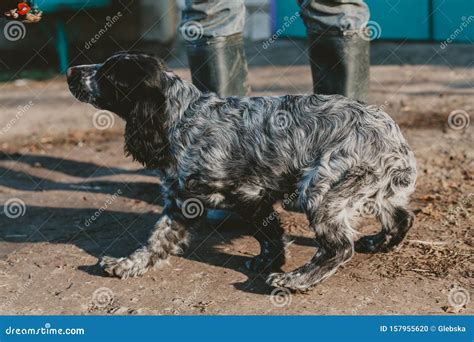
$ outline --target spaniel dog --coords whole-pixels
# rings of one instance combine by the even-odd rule
[[[140,53],[119,53],[100,64],[76,66],[68,70],[68,83],[71,91],[78,100],[89,103],[99,109],[113,112],[125,121],[125,151],[145,167],[158,170],[165,190],[164,209],[145,246],[122,258],[103,257],[100,263],[108,274],[123,278],[138,276],[170,256],[180,253],[188,242],[188,226],[205,217],[205,208],[225,208],[239,214],[253,229],[262,251],[247,264],[252,270],[268,273],[267,283],[272,286],[300,290],[305,290],[327,278],[352,257],[355,251],[365,253],[385,252],[399,244],[412,225],[414,214],[406,207],[410,194],[415,190],[416,166],[414,155],[395,122],[381,109],[337,95],[296,95],[257,97],[234,97],[222,98],[213,93],[204,93],[166,68],[160,59]],[[273,204],[288,198],[294,199],[299,209],[307,215],[310,229],[315,233],[316,254],[306,264],[290,272],[280,272],[285,260],[284,232]],[[378,234],[362,237],[354,242],[356,235],[350,224],[361,214],[374,214],[382,227]]]

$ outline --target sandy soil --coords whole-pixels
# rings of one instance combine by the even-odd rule
[[[365,255],[358,254],[332,277],[309,292],[272,296],[261,275],[249,272],[243,266],[245,261],[258,253],[258,245],[244,225],[234,220],[211,224],[194,237],[191,245],[182,257],[172,257],[169,263],[138,278],[123,280],[107,277],[96,264],[101,255],[124,256],[144,242],[150,229],[161,212],[159,178],[123,156],[121,125],[117,119],[111,128],[100,132],[92,126],[93,109],[73,101],[62,79],[1,85],[2,113],[0,127],[9,128],[0,135],[0,204],[13,209],[12,199],[18,200],[20,212],[0,212],[0,314],[398,314],[442,314],[448,312],[474,313],[472,302],[461,308],[452,307],[448,299],[454,288],[473,292],[472,235],[473,165],[473,127],[463,124],[460,129],[448,124],[448,116],[454,109],[472,113],[474,108],[474,90],[464,85],[473,83],[474,73],[470,68],[432,65],[390,66],[372,67],[371,102],[381,105],[399,122],[418,159],[419,171],[418,185],[411,206],[417,213],[415,224],[400,248],[387,254]],[[312,88],[308,66],[256,66],[252,69],[251,81],[255,94],[273,94],[305,92]],[[285,269],[289,270],[307,261],[315,250],[304,216],[282,211],[285,229],[295,242],[289,248],[289,258]],[[364,218],[357,226],[359,231],[366,233],[378,230],[375,220]],[[28,102],[26,94],[35,94],[33,105],[20,115],[18,107]],[[83,223],[97,212],[99,217],[89,225]]]

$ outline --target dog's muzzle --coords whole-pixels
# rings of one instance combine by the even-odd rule
[[[79,100],[85,102],[91,103],[98,94],[98,90],[97,83],[95,77],[98,69],[100,65],[96,64],[86,65],[76,66],[68,68],[67,73],[67,80],[71,93]]]

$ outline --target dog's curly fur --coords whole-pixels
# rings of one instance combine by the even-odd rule
[[[212,93],[202,93],[194,86],[175,75],[157,58],[139,53],[121,53],[111,57],[105,63],[71,68],[67,74],[71,92],[80,100],[117,114],[126,121],[125,151],[146,167],[159,170],[166,190],[166,203],[163,213],[146,245],[126,258],[103,258],[101,263],[108,273],[123,278],[142,274],[149,268],[170,255],[181,252],[188,239],[186,225],[190,222],[182,205],[191,198],[208,207],[228,208],[238,213],[252,225],[262,251],[248,266],[256,270],[279,270],[285,261],[284,254],[283,231],[272,205],[290,195],[297,198],[298,207],[307,215],[310,227],[315,233],[317,252],[308,263],[291,272],[269,274],[267,281],[270,285],[305,290],[333,274],[340,265],[350,259],[354,251],[371,253],[388,250],[400,243],[412,224],[413,215],[406,205],[415,185],[416,169],[414,156],[395,122],[380,109],[336,95],[293,95],[269,97],[235,97],[221,98]],[[361,238],[353,243],[355,235],[350,223],[359,211],[372,208],[382,227],[378,234]]]

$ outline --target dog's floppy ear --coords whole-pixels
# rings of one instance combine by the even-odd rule
[[[166,122],[167,118],[166,111],[166,99],[159,91],[151,100],[137,102],[127,120],[125,131],[125,151],[127,155],[131,155],[135,160],[141,163],[148,168],[161,168],[167,165],[170,161],[170,155],[168,152],[168,140],[166,130]]]

